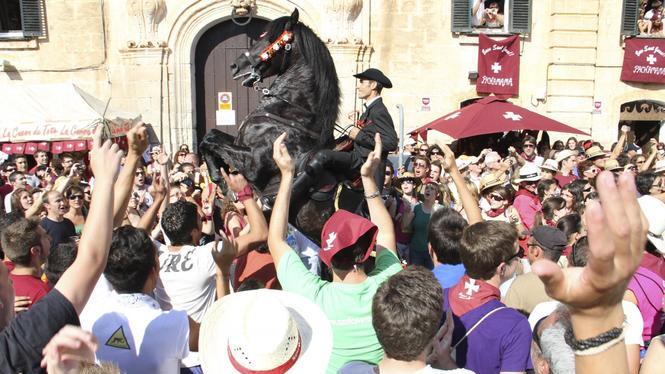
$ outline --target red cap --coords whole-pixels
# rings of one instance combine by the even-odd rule
[[[341,250],[354,244],[364,235],[369,232],[371,236],[371,241],[361,262],[363,262],[367,260],[375,243],[379,228],[367,219],[344,210],[340,209],[332,215],[324,225],[321,236],[321,248],[319,255],[322,261],[329,267],[331,267],[331,258]]]

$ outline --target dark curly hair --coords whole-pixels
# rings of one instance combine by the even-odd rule
[[[172,204],[169,204],[162,214],[161,225],[164,232],[174,246],[194,244],[191,232],[199,227],[199,218],[196,205],[190,202],[178,201]]]
[[[114,231],[108,257],[107,265],[105,269],[104,274],[109,282],[118,293],[141,293],[150,274],[153,269],[158,266],[156,259],[156,249],[148,234],[143,230],[128,225],[120,227]]]

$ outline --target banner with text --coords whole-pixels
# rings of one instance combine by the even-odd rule
[[[479,38],[478,61],[478,75],[476,87],[478,93],[483,93],[504,94],[517,96],[519,91],[519,76],[520,54],[519,35],[514,35],[502,41],[495,41],[488,37],[484,34],[480,34]]]
[[[625,44],[624,58],[621,75],[621,80],[625,81],[651,83],[657,83],[661,84],[665,83],[665,39],[638,38],[626,39]]]

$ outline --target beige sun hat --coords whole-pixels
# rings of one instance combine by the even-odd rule
[[[543,164],[539,166],[541,169],[550,170],[548,171],[558,172],[558,164],[556,160],[550,159],[546,159]]]
[[[235,293],[216,301],[204,318],[200,329],[199,346],[199,355],[203,371],[207,373],[225,373],[258,372],[273,370],[292,373],[323,373],[327,368],[332,347],[332,330],[328,319],[318,306],[302,296],[285,291],[262,289]]]
[[[614,159],[609,159],[605,161],[604,165],[604,169],[610,171],[618,171],[623,170],[623,167],[619,165],[618,161]]]
[[[572,156],[574,156],[578,155],[578,151],[574,150],[566,149],[557,154],[555,159],[557,163],[559,163],[564,160]]]

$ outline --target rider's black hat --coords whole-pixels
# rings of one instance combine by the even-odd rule
[[[365,79],[375,81],[379,83],[386,88],[392,88],[392,83],[379,69],[369,68],[363,72],[354,75],[354,77],[361,79]]]

